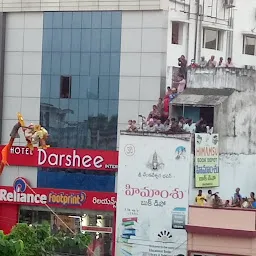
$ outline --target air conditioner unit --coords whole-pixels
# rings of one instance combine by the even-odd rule
[[[223,0],[224,7],[227,8],[231,8],[235,7],[235,0]]]

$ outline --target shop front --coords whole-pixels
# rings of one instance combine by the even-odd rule
[[[90,246],[93,251],[100,248],[102,255],[112,255],[113,247],[115,224],[116,198],[116,193],[108,192],[78,191],[80,190],[65,190],[46,188],[31,188],[29,181],[22,177],[17,177],[14,182],[13,186],[1,186],[0,191],[0,229],[8,234],[12,228],[16,223],[23,222],[30,224],[41,223],[47,221],[51,226],[53,232],[60,230],[66,232],[86,232],[91,233],[94,239],[92,245]]]

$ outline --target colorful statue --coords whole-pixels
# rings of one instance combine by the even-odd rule
[[[0,175],[1,175],[5,166],[8,165],[8,158],[10,151],[11,148],[14,142],[15,138],[20,138],[19,133],[18,133],[20,128],[22,128],[22,130],[26,139],[27,143],[27,147],[32,151],[34,150],[34,146],[39,145],[40,148],[46,149],[51,146],[46,144],[46,140],[47,140],[49,135],[47,130],[39,125],[30,124],[27,128],[26,126],[23,117],[21,113],[17,113],[18,123],[14,125],[14,126],[10,134],[11,139],[10,137],[9,143],[2,149],[1,155],[2,153],[2,158],[0,166]]]
[[[33,151],[34,147],[34,145],[38,145],[39,143],[39,148],[47,149],[50,146],[46,144],[46,140],[48,139],[48,131],[43,127],[40,126],[42,125],[35,125],[31,124],[27,127],[22,127],[24,133],[25,139],[26,137],[27,145],[25,145]]]

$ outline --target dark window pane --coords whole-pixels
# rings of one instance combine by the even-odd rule
[[[111,52],[120,52],[121,44],[121,29],[112,29],[111,34]]]
[[[101,29],[92,29],[91,40],[91,52],[100,52],[101,34]]]
[[[68,116],[70,111],[69,106],[69,100],[67,99],[61,99],[60,100],[59,118],[59,123],[61,137],[61,140],[56,143],[58,143],[58,147],[66,147],[68,144]]]
[[[69,105],[70,113],[69,111],[68,121],[75,124],[78,122],[78,117],[79,111],[78,113],[79,101],[76,99],[70,99],[69,101]]]
[[[50,95],[50,76],[48,75],[42,75],[41,82],[41,97],[49,97]]]
[[[101,32],[101,52],[110,52],[111,40],[111,29],[102,29]]]
[[[79,99],[79,113],[78,118],[79,122],[85,122],[83,121],[88,120],[88,100],[84,99]]]
[[[109,108],[108,104],[108,100],[99,100],[99,116],[102,115],[106,117],[109,115],[108,114],[108,106]],[[104,123],[104,121],[106,122],[107,121],[107,117],[106,120],[105,120],[101,120],[101,123]]]
[[[64,75],[68,75],[70,74],[70,70],[71,54],[69,53],[64,52],[62,53],[61,54],[61,74]]]
[[[109,75],[110,65],[110,53],[101,53],[100,66],[100,75]]]
[[[101,27],[104,28],[111,28],[111,12],[102,12],[102,22]]]
[[[58,99],[50,99],[50,103],[48,111],[49,119],[49,125],[48,130],[50,135],[49,138],[49,143],[52,147],[56,146],[58,141],[60,141],[60,132],[59,127],[60,129],[59,114],[60,100]],[[47,117],[47,113],[45,113],[46,115]]]
[[[114,10],[112,13],[112,28],[121,28],[122,18],[122,13],[119,11],[115,12]]]
[[[92,12],[92,28],[101,28],[101,12]]]
[[[51,83],[50,98],[60,98],[60,76],[58,76],[52,75],[51,78]]]
[[[62,16],[63,12],[53,12],[53,28],[62,28]]]
[[[70,76],[61,76],[60,79],[60,98],[71,98],[71,93],[72,81],[72,77]]]
[[[218,34],[217,49],[218,50],[223,50],[221,49],[222,47],[222,37],[223,33],[220,31],[217,32]]]
[[[93,75],[99,75],[100,61],[100,54],[98,53],[93,53],[91,54],[90,69],[90,74]]]
[[[71,74],[74,75],[79,75],[80,69],[80,53],[71,53]]]
[[[72,29],[72,38],[71,51],[74,52],[80,52],[81,50],[81,29]]]
[[[59,114],[60,103],[60,99],[50,99],[50,100],[49,104],[50,102],[49,115],[49,125],[50,129],[51,127],[55,128],[59,128],[60,121]]]
[[[217,48],[217,32],[216,30],[204,29],[204,47],[208,49],[212,49],[216,50]]]
[[[119,98],[119,76],[110,76],[110,82],[109,95],[109,99],[114,100],[120,99]]]
[[[51,51],[52,49],[52,29],[44,29],[43,32],[43,51]]]
[[[109,100],[108,116],[109,120],[110,119],[113,117],[118,115],[118,100]]]
[[[72,80],[71,93],[71,98],[74,99],[78,99],[79,97],[79,90],[80,80],[79,76],[72,76]]]
[[[43,20],[43,24],[44,28],[52,28],[53,24],[53,12],[44,12]]]
[[[43,55],[42,58],[42,74],[51,74],[51,52],[43,52],[42,55]]]
[[[61,53],[59,52],[53,52],[52,55],[52,63],[51,70],[53,75],[60,75],[61,58]]]
[[[82,29],[81,47],[81,51],[84,52],[90,52],[91,50],[91,29]]]
[[[88,120],[88,100],[84,99],[79,99],[79,113],[78,118],[79,122],[85,122],[83,121]]]
[[[100,76],[99,79],[99,99],[108,99],[109,97],[109,76]]]
[[[180,23],[176,22],[172,22],[172,44],[179,44],[179,31]]]
[[[99,104],[98,100],[95,100],[89,99],[89,117],[97,117],[98,115],[98,110]]]
[[[57,121],[59,120],[56,120],[60,118],[55,119],[57,118],[54,119],[53,117],[55,116],[56,118],[59,113],[60,103],[60,99],[50,99],[49,103],[51,106],[50,111],[52,114],[50,120],[50,121],[54,121],[49,123],[52,124],[53,124]]]
[[[70,52],[71,50],[71,29],[63,29],[62,32],[62,51],[66,52]]]
[[[67,99],[60,99],[59,114],[59,119],[60,125],[61,127],[65,127],[68,120],[68,115],[70,111],[69,106],[69,100]]]
[[[88,127],[88,121],[82,121],[84,122],[79,122],[77,129],[77,148],[86,148],[87,146]]]
[[[80,99],[87,99],[88,97],[88,92],[90,84],[90,77],[88,76],[80,76],[80,81],[79,96]]]
[[[62,33],[62,29],[53,29],[52,42],[52,51],[61,51],[61,47]]]
[[[120,53],[113,53],[111,54],[110,65],[110,75],[118,76],[120,73]]]
[[[80,72],[80,75],[89,75],[90,71],[90,53],[82,53],[81,56]]]
[[[245,36],[244,39],[244,54],[251,55],[255,55],[255,38],[253,37],[249,37]]]
[[[82,28],[91,28],[91,12],[82,12]]]
[[[63,23],[62,27],[65,28],[71,28],[72,20],[72,12],[63,12]]]
[[[81,28],[82,24],[82,13],[80,12],[73,12],[72,28]]]
[[[40,124],[46,128],[47,130],[49,127],[49,110],[50,106],[49,101],[50,101],[49,97],[45,98],[41,97],[40,108]]]
[[[88,96],[89,99],[98,99],[99,95],[99,76],[91,76],[89,81]]]
[[[98,129],[98,112],[95,116],[89,115],[88,120],[88,131],[87,144],[87,148],[97,149],[98,147],[99,130]],[[89,112],[91,107],[92,108],[94,104],[91,104],[89,101]],[[94,109],[94,112],[96,112],[96,109]],[[96,104],[98,105],[97,102]]]

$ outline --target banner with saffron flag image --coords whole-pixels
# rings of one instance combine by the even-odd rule
[[[179,136],[155,135],[132,135],[124,133],[120,134],[119,155],[119,164],[117,190],[116,256],[139,256],[154,255],[175,256],[179,254],[183,255],[187,255],[187,234],[185,228],[187,222],[188,202],[188,194],[191,165],[191,136],[186,134]]]

